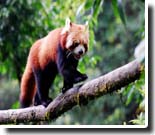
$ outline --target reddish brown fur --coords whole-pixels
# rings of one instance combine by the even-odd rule
[[[62,28],[59,28],[52,31],[45,37],[36,41],[31,48],[30,51],[27,62],[26,66],[21,82],[21,88],[20,101],[31,105],[36,92],[36,87],[35,78],[32,69],[32,67],[36,69],[44,69],[45,66],[51,61],[56,61],[57,55],[57,50],[56,52],[59,43],[59,41],[63,49],[64,48],[65,48],[68,32],[64,33],[63,35],[61,34]],[[71,28],[71,31],[74,31],[83,29],[84,26],[81,25],[71,24],[75,27]],[[77,33],[75,37],[73,38],[79,39],[80,33]],[[86,42],[88,42],[87,40]]]
[[[33,76],[32,66],[37,69],[42,69],[50,60],[54,60],[55,62],[57,55],[56,57],[56,52],[57,46],[59,41],[61,41],[61,45],[63,45],[63,48],[66,41],[66,34],[64,34],[61,38],[60,35],[61,29],[57,29],[53,31],[52,31],[45,37],[35,42],[31,48],[30,51],[27,62],[26,68],[23,75],[21,82],[21,89],[20,100],[24,100],[24,102],[28,102],[33,101],[33,98],[36,92],[35,81],[34,74]]]

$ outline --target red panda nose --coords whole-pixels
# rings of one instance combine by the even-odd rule
[[[82,49],[79,51],[79,55],[82,55],[83,54],[83,50]]]

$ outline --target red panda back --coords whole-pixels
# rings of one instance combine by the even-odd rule
[[[48,33],[48,35],[43,38],[36,41],[32,46],[30,50],[28,61],[30,60],[32,64],[35,68],[39,68],[43,69],[48,62],[51,61],[55,61],[57,56],[57,50],[60,39],[61,28],[57,29],[56,29]]]

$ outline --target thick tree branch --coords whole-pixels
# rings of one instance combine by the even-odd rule
[[[49,105],[47,108],[43,107],[42,105],[38,106],[31,107],[23,109],[12,109],[8,110],[0,111],[0,124],[5,124],[12,123],[17,124],[22,122],[23,123],[31,122],[44,121],[56,119],[59,116],[69,110],[73,107],[78,104],[84,104],[88,102],[91,100],[104,95],[112,92],[121,88],[138,79],[141,73],[141,67],[139,63],[135,60],[126,65],[119,68],[107,74],[87,82],[83,85],[81,86],[77,86],[68,90],[65,94],[61,94],[56,97]]]

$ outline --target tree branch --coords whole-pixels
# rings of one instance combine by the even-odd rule
[[[0,111],[0,124],[7,124],[12,123],[16,124],[21,123],[35,122],[42,121],[54,120],[55,119],[62,114],[69,110],[76,105],[80,104],[84,104],[88,102],[91,100],[104,95],[110,93],[119,89],[138,79],[139,79],[141,72],[141,67],[138,61],[135,60],[107,74],[87,82],[83,85],[81,86],[77,86],[69,90],[64,94],[60,94],[51,102],[47,108],[41,105],[39,106],[35,106],[27,108],[21,109],[16,109],[4,110]]]

